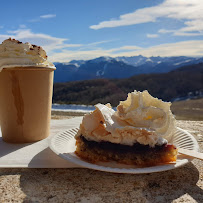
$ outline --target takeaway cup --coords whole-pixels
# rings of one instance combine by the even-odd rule
[[[14,143],[22,143],[33,142],[41,140],[49,136],[51,113],[52,96],[53,88],[53,80],[54,68],[34,67],[20,67],[8,68],[3,69],[0,73],[0,125],[2,133],[2,137],[5,142]]]

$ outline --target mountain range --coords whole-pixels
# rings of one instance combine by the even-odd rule
[[[203,57],[189,57],[185,56],[169,57],[147,57],[140,55],[139,56],[125,57],[101,57],[90,60],[73,60],[69,62],[65,63],[54,62],[56,69],[54,78],[54,82],[63,82],[85,80],[103,78],[109,79],[113,79],[126,78],[136,75],[154,73],[167,73],[183,66],[188,65],[197,64],[203,62]]]
[[[103,103],[104,104],[110,102],[113,106],[117,106],[119,101],[126,99],[127,93],[131,92],[135,90],[139,91],[148,90],[151,95],[162,99],[165,101],[173,101],[190,99],[201,98],[203,97],[203,62],[198,64],[185,66],[169,72],[167,73],[162,73],[142,74],[123,79],[96,79],[79,81],[75,81],[63,83],[55,83],[54,86],[53,103],[81,104],[92,105],[99,103]]]

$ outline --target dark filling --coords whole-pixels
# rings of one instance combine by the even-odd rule
[[[119,144],[103,141],[99,142],[87,140],[84,136],[81,135],[80,138],[86,146],[87,148],[94,149],[99,149],[112,152],[127,153],[131,153],[142,154],[146,152],[160,153],[161,152],[166,151],[169,146],[168,144],[164,144],[160,146],[158,145],[154,146],[156,147],[151,147],[148,145],[144,145],[137,143],[136,143],[133,145],[132,146]],[[172,146],[174,145],[169,145]]]

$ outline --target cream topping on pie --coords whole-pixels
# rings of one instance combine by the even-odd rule
[[[118,106],[115,112],[108,103],[107,105],[99,104],[95,105],[96,109],[92,113],[88,114],[84,117],[79,130],[76,136],[82,135],[88,140],[96,141],[98,142],[103,141],[107,141],[113,143],[128,145],[132,146],[135,143],[139,143],[145,145],[150,145],[152,148],[156,145],[161,145],[171,140],[173,132],[175,129],[175,120],[170,110],[170,103],[162,101],[152,97],[147,91],[141,92],[134,91],[134,92],[128,94],[128,97],[126,101],[122,101]]]

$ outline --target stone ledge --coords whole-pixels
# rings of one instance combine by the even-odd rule
[[[180,168],[168,171],[150,174],[137,175],[125,174],[116,174],[97,171],[86,169],[0,169],[0,202],[84,202],[109,202],[107,203],[114,202],[203,202],[203,172],[202,161],[196,159]],[[187,130],[197,138],[201,151],[203,150],[203,121],[177,121],[178,126]]]

